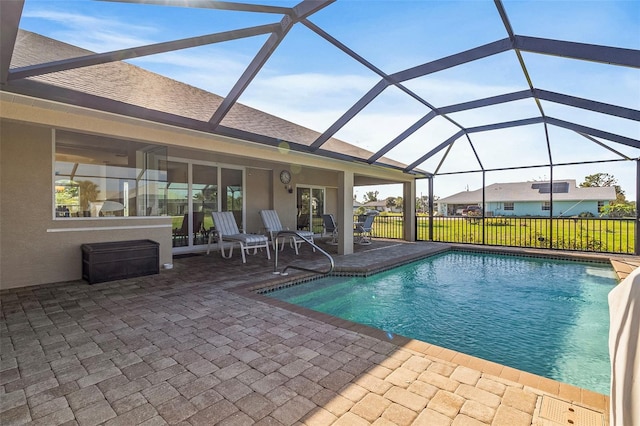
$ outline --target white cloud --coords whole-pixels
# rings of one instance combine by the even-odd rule
[[[26,18],[32,18],[55,22],[66,27],[72,28],[76,27],[85,28],[96,28],[106,26],[121,25],[116,21],[108,20],[92,16],[75,13],[43,9],[26,9],[21,17]]]
[[[99,17],[78,13],[48,9],[27,9],[22,18],[43,20],[54,23],[60,27],[53,31],[50,36],[89,50],[100,52],[109,51],[151,43],[151,37],[158,31],[151,26],[146,26],[138,22],[134,25],[116,18]]]
[[[303,107],[309,110],[326,110],[327,106],[343,104],[345,99],[351,99],[356,100],[376,83],[377,79],[353,75],[334,75],[315,73],[287,74],[272,76],[266,76],[269,70],[264,70],[256,78],[247,91],[244,101],[248,104],[265,105],[277,98],[279,104],[286,104],[293,108]]]
[[[323,131],[336,120],[354,103],[376,83],[377,79],[355,75],[333,75],[314,73],[290,74],[274,76],[263,76],[269,71],[263,71],[252,83],[240,99],[242,103],[275,115],[318,131]]]
[[[425,98],[435,106],[440,107],[455,104],[461,102],[493,96],[518,91],[526,88],[515,84],[505,84],[499,85],[476,81],[472,76],[469,80],[464,80],[456,78],[446,78],[430,76],[427,78],[420,78],[408,81],[404,84],[409,88]]]

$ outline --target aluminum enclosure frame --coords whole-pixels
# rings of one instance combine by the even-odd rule
[[[185,0],[175,5],[162,0],[107,0],[108,2],[225,10],[274,15],[274,23],[101,53],[10,69],[10,60],[13,53],[25,0],[9,1],[0,1],[1,34],[0,45],[0,90],[101,110],[221,135],[234,137],[275,147],[281,141],[271,137],[223,126],[221,122],[290,32],[295,25],[302,25],[343,53],[380,77],[379,81],[310,144],[287,140],[292,150],[348,161],[354,161],[399,170],[417,177],[430,177],[437,175],[453,144],[464,136],[470,145],[482,172],[488,172],[474,146],[473,134],[500,129],[537,124],[543,124],[548,152],[548,167],[556,165],[552,159],[548,125],[570,130],[615,154],[620,161],[636,161],[608,144],[612,143],[640,149],[640,139],[617,134],[611,129],[585,126],[546,115],[540,100],[633,121],[640,122],[640,110],[538,88],[530,76],[522,52],[560,57],[578,61],[603,63],[607,65],[640,69],[640,50],[580,43],[519,35],[513,29],[502,1],[494,0],[494,4],[507,34],[505,38],[393,73],[387,73],[311,21],[314,14],[331,6],[336,0],[304,0],[293,7],[204,0]],[[161,53],[252,37],[261,35],[270,35],[207,122],[200,121],[85,93],[41,83],[30,78],[45,74]],[[528,89],[441,107],[437,107],[405,86],[407,81],[509,51],[516,53]],[[323,149],[324,144],[389,87],[395,87],[425,107],[426,113],[378,150],[365,157],[357,157]],[[380,160],[413,134],[437,117],[442,117],[458,129],[442,141],[431,141],[423,153],[415,153],[418,159],[405,167],[391,165]],[[535,100],[539,116],[505,122],[490,122],[474,127],[464,127],[448,115],[529,98]],[[420,165],[444,149],[448,149],[435,171],[422,170]]]

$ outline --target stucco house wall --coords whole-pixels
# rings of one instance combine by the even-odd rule
[[[260,209],[272,208],[278,211],[284,226],[295,229],[297,221],[295,189],[293,194],[288,192],[279,179],[280,170],[291,170],[293,188],[304,186],[325,188],[325,211],[339,216],[338,188],[346,183],[339,178],[347,169],[352,175],[367,176],[370,171],[367,166],[300,153],[282,151],[244,141],[217,136],[69,106],[59,107],[46,101],[36,101],[18,96],[0,94],[0,274],[0,288],[10,288],[81,279],[81,244],[88,243],[141,239],[150,239],[160,243],[160,264],[172,262],[172,217],[107,217],[60,219],[55,217],[53,172],[54,156],[54,129],[62,129],[83,134],[90,134],[165,146],[169,157],[218,162],[245,169],[245,218],[247,230],[256,232],[262,228],[258,213]],[[377,174],[395,182],[409,182],[414,179],[397,171],[376,169]],[[348,253],[352,245],[345,243],[344,252]]]
[[[84,218],[76,220],[56,220],[53,215],[52,170],[52,132],[49,128],[2,121],[0,127],[0,226],[2,230],[0,234],[0,281],[2,289],[77,279],[81,278],[82,261],[81,244],[87,243],[142,239],[150,239],[160,243],[160,263],[171,262],[171,219],[166,217],[106,218]]]
[[[172,230],[171,217],[112,217],[61,219],[55,217],[53,192],[54,134],[53,127],[1,120],[0,125],[0,242],[0,288],[9,288],[80,279],[82,274],[82,260],[81,245],[88,243],[143,239],[150,239],[160,244],[160,265],[172,262]],[[254,158],[242,158],[223,153],[203,152],[181,147],[170,147],[169,155],[187,159],[215,160],[245,168],[245,219],[248,232],[261,232],[262,224],[258,214],[261,209],[276,209],[285,227],[296,229],[295,195],[288,192],[279,181],[278,175],[280,170],[291,165]],[[307,167],[295,167],[292,182],[297,185],[328,186],[325,191],[325,209],[335,214],[337,203],[337,173],[333,170],[324,170]]]
[[[495,216],[549,216],[549,210],[542,210],[543,203],[539,202],[514,202],[513,210],[504,210],[504,203],[500,202],[487,203],[487,212],[491,212]],[[598,211],[598,201],[556,201],[553,204],[553,216],[576,216],[584,212],[588,212],[597,217],[601,214]]]
[[[579,187],[574,179],[565,179],[552,182],[516,182],[496,183],[487,186],[484,191],[480,189],[469,191],[463,191],[440,199],[437,204],[438,214],[443,216],[455,215],[457,211],[471,205],[477,205],[482,207],[482,200],[485,199],[485,212],[487,216],[550,216],[550,209],[543,209],[544,204],[553,203],[553,216],[576,216],[587,211],[595,216],[599,216],[598,206],[608,204],[616,199],[615,187]],[[504,203],[513,203],[513,209],[505,210]],[[549,196],[553,190],[553,197]]]

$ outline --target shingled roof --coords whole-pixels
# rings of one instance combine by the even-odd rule
[[[550,182],[511,182],[509,183],[497,183],[487,186],[485,190],[485,202],[537,202],[550,201],[549,188]],[[615,187],[578,187],[575,180],[559,180],[553,182],[553,201],[575,201],[579,200],[612,201],[616,199]],[[445,198],[439,199],[437,203],[458,204],[473,204],[482,202],[482,189],[471,191],[464,191]]]
[[[81,92],[98,97],[193,120],[194,124],[205,125],[222,102],[224,97],[120,61],[51,73],[25,79],[27,84],[36,82]],[[308,146],[318,138],[319,133],[286,120],[236,102],[221,123],[222,126],[255,135],[264,136],[283,141],[289,141]],[[93,52],[28,31],[19,30],[11,63],[11,69],[40,63],[60,60],[93,54]],[[350,157],[366,158],[373,153],[332,137],[322,148]],[[382,157],[379,162],[401,168],[405,164]]]
[[[537,2],[475,2],[443,8],[435,2],[380,2],[354,26],[343,16],[358,16],[358,6],[333,0],[298,0],[253,3],[125,0],[85,3],[78,14],[94,19],[62,21],[40,12],[38,1],[1,1],[0,91],[72,105],[274,147],[287,143],[292,151],[393,169],[422,178],[478,171],[488,172],[606,162],[619,170],[638,157],[640,112],[635,97],[640,56],[636,39],[627,35],[637,22],[633,7],[592,7],[551,5],[538,15]],[[220,58],[235,57],[252,58],[246,66],[240,61],[234,71],[217,69],[215,60],[194,62],[199,76],[224,78],[225,86],[238,76],[231,88],[216,88],[221,97],[120,62],[197,48],[205,49],[220,43]],[[134,32],[148,24],[155,34],[101,42],[111,24]],[[91,50],[118,49],[94,53],[24,32],[20,28],[78,45],[75,38],[87,36],[81,45]],[[190,65],[176,59],[157,68],[169,72]],[[261,102],[260,111],[237,103],[250,97]],[[288,80],[287,75],[305,76],[285,88],[276,85]],[[449,22],[456,22],[460,30],[451,38]],[[296,124],[303,116],[316,131]],[[597,32],[591,24],[599,17],[603,18]],[[272,115],[277,106],[287,120]],[[577,25],[563,25],[570,15]],[[268,100],[263,98],[267,90],[275,90]],[[176,22],[163,18],[175,12]],[[380,31],[381,24],[398,31]],[[229,42],[244,40],[237,49]],[[115,19],[103,20],[105,12]],[[96,45],[89,34],[97,34]],[[132,17],[142,10],[139,20]]]

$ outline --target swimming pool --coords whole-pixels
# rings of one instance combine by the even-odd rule
[[[615,273],[609,265],[541,258],[454,251],[438,255],[369,277],[327,277],[267,293],[268,296],[407,337],[413,338],[605,394],[609,393],[610,372],[608,350],[608,332],[609,320],[607,295],[616,283]]]

